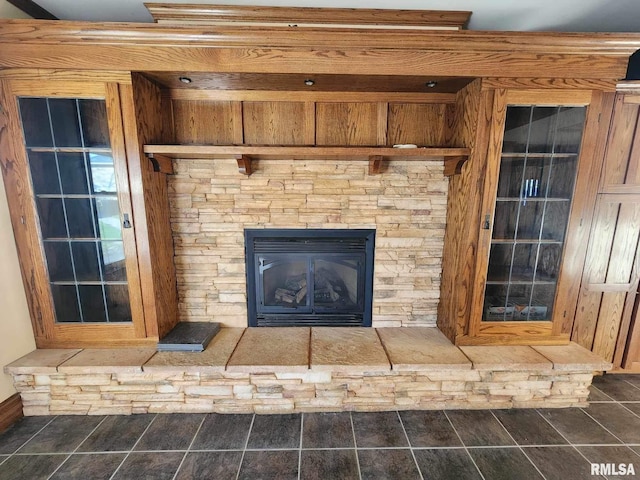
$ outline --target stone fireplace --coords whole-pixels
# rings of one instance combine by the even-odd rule
[[[369,229],[246,229],[245,236],[248,322],[249,326],[371,326],[371,304],[373,289],[373,267],[375,240],[375,230]]]
[[[245,229],[376,229],[371,319],[373,327],[434,326],[436,321],[446,217],[448,178],[444,176],[442,162],[390,161],[379,175],[369,175],[367,162],[343,160],[261,160],[253,162],[253,173],[249,176],[239,174],[236,160],[200,160],[174,160],[174,175],[168,177],[172,226],[179,297],[180,321],[214,321],[230,327],[246,327],[248,315],[245,258]]]

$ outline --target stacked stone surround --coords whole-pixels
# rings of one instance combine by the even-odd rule
[[[25,415],[175,413],[277,413],[335,411],[373,411],[421,409],[555,408],[587,405],[588,389],[595,370],[606,370],[611,366],[576,344],[563,347],[447,347],[443,339],[415,328],[401,329],[392,328],[363,334],[356,332],[345,348],[357,352],[334,362],[326,359],[344,348],[313,356],[314,344],[332,336],[332,332],[311,335],[311,358],[306,365],[296,359],[304,347],[305,329],[293,336],[290,355],[284,355],[281,347],[272,347],[270,364],[244,361],[243,356],[265,342],[263,337],[243,337],[243,329],[224,329],[213,349],[202,354],[158,353],[148,349],[80,350],[39,350],[5,367],[14,377],[15,386],[22,396]],[[425,355],[415,346],[431,344],[436,355]],[[398,349],[399,341],[405,342],[407,334],[413,337],[408,348]],[[390,330],[406,332],[397,342]],[[505,360],[497,364],[494,359],[503,349]],[[386,366],[381,360],[380,353],[385,355]],[[353,338],[361,345],[353,348]],[[258,349],[259,356],[269,349]]]
[[[373,325],[377,327],[435,325],[438,306],[446,214],[448,179],[443,174],[443,162],[391,161],[382,174],[369,175],[367,161],[307,160],[263,160],[253,162],[254,171],[250,176],[240,175],[235,160],[174,160],[175,175],[169,176],[169,194],[179,297],[180,321],[215,321],[229,327],[247,327],[244,239],[244,228],[376,228],[373,305]]]

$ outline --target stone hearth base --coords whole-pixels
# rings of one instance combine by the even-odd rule
[[[88,415],[191,412],[242,413],[278,413],[332,411],[372,411],[418,409],[477,409],[522,407],[551,408],[587,405],[588,390],[594,371],[607,370],[611,366],[578,345],[538,347],[455,347],[435,328],[286,328],[236,329],[222,329],[204,353],[160,352],[144,349],[37,350],[6,367],[5,371],[14,376],[15,386],[22,396],[24,415],[84,414]]]

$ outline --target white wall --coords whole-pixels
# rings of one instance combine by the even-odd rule
[[[36,348],[20,272],[4,186],[0,180],[0,368]],[[27,18],[29,17],[5,0],[0,0],[0,18]],[[11,376],[0,373],[0,402],[6,399],[15,393]]]

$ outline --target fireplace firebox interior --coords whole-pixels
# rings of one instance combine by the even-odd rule
[[[245,229],[245,247],[247,279],[248,326],[371,326],[375,229]]]

